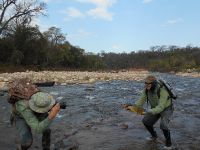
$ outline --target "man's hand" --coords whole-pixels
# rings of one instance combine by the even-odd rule
[[[130,112],[134,112],[141,115],[144,115],[144,109],[140,107],[138,107],[135,105],[129,105],[126,104],[122,106],[127,110],[132,111]]]
[[[131,110],[133,106],[128,106],[124,109],[128,110]]]
[[[146,111],[145,110],[144,115],[151,114],[152,114],[152,113],[151,109],[150,109]]]
[[[49,119],[51,120],[55,118],[57,114],[60,110],[60,105],[58,102],[51,110],[48,116]]]

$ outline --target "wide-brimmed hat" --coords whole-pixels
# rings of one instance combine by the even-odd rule
[[[55,103],[55,100],[52,95],[49,94],[44,92],[37,92],[36,94],[32,95],[30,100],[29,101],[29,107],[34,111],[38,113],[44,113],[49,111]]]

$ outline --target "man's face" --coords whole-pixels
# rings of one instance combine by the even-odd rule
[[[146,80],[145,84],[145,88],[148,90],[150,90],[152,86],[152,82],[147,82]]]

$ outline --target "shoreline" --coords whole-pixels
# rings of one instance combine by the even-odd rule
[[[139,81],[144,79],[150,72],[146,71],[132,71],[106,72],[98,72],[78,71],[43,71],[39,72],[31,71],[27,71],[25,72],[5,73],[1,73],[0,76],[0,81],[7,82],[17,78],[27,78],[31,79],[32,82],[46,82],[53,81],[57,84],[62,84],[67,83],[65,84],[86,83],[93,83],[97,81],[101,81],[120,80],[135,80]]]
[[[142,70],[137,70],[135,71],[121,71],[115,72],[117,71],[107,72],[98,72],[78,71],[43,71],[39,72],[31,71],[22,72],[8,73],[1,73],[0,76],[0,88],[4,86],[8,82],[14,79],[21,78],[27,78],[31,79],[32,82],[37,82],[41,83],[53,81],[55,82],[55,85],[79,84],[91,84],[100,81],[122,80],[132,80],[139,81],[144,80],[146,76],[151,74],[153,73],[148,71]],[[196,72],[187,73],[179,72],[177,73],[171,73],[179,76],[190,77],[198,78],[200,77],[200,73]]]

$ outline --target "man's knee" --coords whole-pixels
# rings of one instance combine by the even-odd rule
[[[142,120],[143,124],[146,126],[153,126],[153,124],[151,120],[152,119],[147,116],[145,116]]]
[[[169,130],[170,119],[166,117],[162,117],[164,118],[161,118],[160,127],[160,129],[167,130]]]
[[[50,138],[51,134],[51,129],[46,129],[43,133],[43,140],[45,138],[46,139]]]
[[[160,125],[160,129],[165,130],[169,130],[169,125],[168,124],[161,121]]]
[[[33,142],[33,140],[32,139],[28,139],[24,141],[20,144],[23,146],[28,148],[31,147],[31,146]]]
[[[43,134],[47,134],[47,135],[51,134],[51,129],[49,128],[45,130],[44,130]]]

